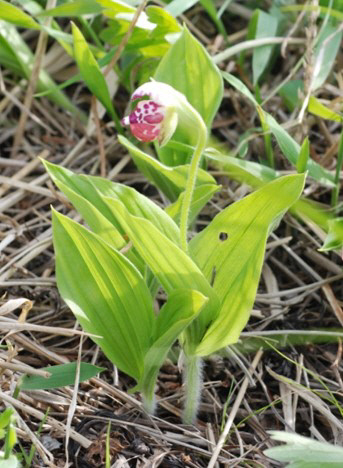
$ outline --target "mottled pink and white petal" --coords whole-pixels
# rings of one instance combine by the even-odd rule
[[[145,142],[149,142],[153,141],[157,139],[160,132],[160,124],[154,125],[149,124],[145,123],[135,123],[130,125],[130,128],[133,135],[139,140]]]

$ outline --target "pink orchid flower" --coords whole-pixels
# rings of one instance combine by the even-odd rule
[[[185,113],[191,107],[184,95],[177,91],[169,85],[161,82],[153,81],[149,81],[138,88],[131,97],[130,102],[139,101],[132,112],[127,116],[122,119],[122,124],[130,127],[132,134],[139,140],[143,142],[149,142],[157,140],[161,146],[167,143],[175,131],[181,117],[182,121]]]

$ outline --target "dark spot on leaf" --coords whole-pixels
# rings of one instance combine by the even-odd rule
[[[220,232],[219,236],[219,240],[222,241],[224,241],[228,239],[228,234],[225,232]]]
[[[210,285],[213,287],[216,275],[216,267],[214,266],[212,270],[211,281],[210,280]]]

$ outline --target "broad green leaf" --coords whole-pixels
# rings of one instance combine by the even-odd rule
[[[213,63],[205,48],[196,40],[185,27],[182,34],[172,46],[162,59],[154,75],[155,80],[167,83],[185,95],[189,102],[201,115],[208,129],[211,128],[212,122],[221,102],[223,93],[223,83],[219,70]],[[157,149],[161,161],[169,166],[176,166],[188,162],[187,155],[173,149],[167,146]],[[197,139],[196,131],[192,133],[178,126],[173,138],[177,141],[195,146]]]
[[[109,359],[120,369],[138,380],[142,374],[144,357],[151,341],[151,334],[154,318],[151,296],[143,278],[135,267],[122,255],[113,249],[98,236],[66,217],[53,211],[53,238],[56,256],[56,266],[57,284],[61,295],[76,317],[86,332],[97,336],[92,338],[100,347]]]
[[[172,292],[169,296],[167,303],[163,306],[156,320],[156,324],[154,334],[154,341],[151,346],[145,357],[144,364],[144,375],[137,386],[143,390],[150,388],[155,384],[158,372],[166,358],[169,350],[172,345],[184,330],[198,315],[208,300],[207,298],[197,291],[185,289],[180,289]]]
[[[114,120],[116,120],[116,118],[112,102],[107,85],[106,81],[100,69],[98,64],[82,34],[75,24],[72,24],[72,28],[74,43],[74,55],[82,77],[90,91],[93,93],[106,109]]]
[[[122,135],[118,136],[119,142],[125,146],[130,153],[137,167],[145,176],[149,180],[163,192],[171,201],[175,201],[185,188],[188,175],[189,165],[184,165],[173,167],[169,167],[163,164],[151,156],[145,153],[134,145]],[[215,185],[216,183],[214,178],[204,170],[199,169],[196,184],[199,186],[205,184]]]
[[[63,387],[75,384],[76,373],[77,369],[77,362],[69,363],[41,368],[40,370],[49,372],[51,376],[47,378],[35,375],[27,375],[23,377],[19,385],[21,390],[30,390],[47,389]],[[106,369],[104,369],[85,362],[80,362],[80,371],[79,382],[83,382],[95,376]]]
[[[142,195],[133,188],[116,183],[110,181],[100,177],[76,174],[69,170],[53,164],[44,161],[44,165],[55,183],[68,197],[84,218],[94,232],[102,237],[117,249],[123,248],[124,237],[122,237],[125,233],[118,222],[112,211],[104,200],[104,197],[110,197],[122,201],[128,211],[132,214],[138,217],[142,217],[149,220],[170,239],[177,243],[179,242],[179,230],[177,226],[169,216],[157,205],[148,198]],[[113,232],[113,227],[117,229],[117,234]]]
[[[282,177],[267,184],[259,190],[239,201],[234,203],[217,215],[207,227],[193,238],[190,243],[190,252],[207,279],[213,284],[213,288],[221,301],[221,308],[219,314],[210,326],[196,351],[197,355],[208,355],[227,345],[237,341],[240,333],[248,321],[251,309],[253,305],[263,262],[266,241],[272,226],[299,197],[303,188],[305,176],[301,174]]]
[[[310,153],[310,148],[309,141],[308,137],[306,137],[303,142],[302,146],[301,146],[297,162],[296,164],[297,172],[302,173],[302,172],[306,172],[306,169]]]
[[[328,221],[328,225],[329,231],[327,236],[323,245],[319,250],[322,251],[327,251],[340,249],[343,245],[343,217],[338,217]]]
[[[0,20],[0,63],[2,63],[11,70],[28,79],[31,75],[34,60],[34,56],[32,52],[20,35],[15,26],[6,22]],[[78,117],[83,122],[87,121],[86,116],[75,106],[71,102],[63,92],[59,90],[55,83],[45,71],[41,70],[38,78],[36,90],[39,92],[44,91],[48,91],[50,100]]]
[[[216,315],[219,305],[218,299],[216,294],[198,267],[188,255],[162,233],[148,220],[131,215],[121,202],[113,199],[105,199],[120,223],[134,246],[161,284],[165,291],[169,294],[173,291],[179,289],[193,289],[200,292],[211,300],[191,326],[193,333],[199,340],[208,325]]]
[[[17,26],[24,28],[35,29],[40,29],[40,25],[34,21],[32,17],[28,15],[20,9],[6,1],[0,0],[0,19],[12,23]]]
[[[190,226],[195,220],[197,216],[203,208],[216,192],[220,191],[220,186],[213,184],[206,184],[195,187],[192,197],[188,222]],[[184,197],[184,192],[182,192],[176,202],[167,206],[165,211],[179,226],[182,205]]]
[[[343,117],[323,104],[322,105],[321,101],[313,96],[311,96],[309,100],[308,107],[308,111],[313,114],[318,116],[324,119],[332,120],[340,123],[343,121]]]
[[[317,89],[323,85],[328,77],[335,62],[337,54],[340,49],[343,35],[343,31],[338,29],[338,24],[334,21],[329,21],[321,31],[314,52],[315,57],[314,74],[312,86],[313,91]]]
[[[54,8],[40,12],[39,16],[67,17],[78,16],[89,14],[96,14],[101,13],[103,9],[96,0],[76,0],[76,1],[65,3]]]
[[[272,37],[276,36],[278,27],[278,19],[274,16],[261,10],[257,9],[251,17],[248,30],[248,39],[259,39],[267,37]],[[252,64],[253,78],[253,84],[256,85],[270,62],[275,46],[265,45],[267,46],[258,47],[253,50]]]
[[[56,185],[68,198],[93,231],[105,241],[117,249],[123,248],[127,243],[116,227],[111,221],[112,221],[110,212],[102,201],[98,193],[87,177],[75,174],[71,171],[62,167],[43,160],[43,163],[48,173]]]
[[[271,448],[264,451],[265,455],[281,462],[291,462],[287,467],[310,468],[339,468],[342,466],[343,454],[343,448],[339,446],[326,443],[291,433],[279,431],[269,431],[271,435],[272,439],[283,442],[287,445],[280,446]]]

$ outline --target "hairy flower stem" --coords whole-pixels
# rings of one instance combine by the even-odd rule
[[[197,114],[197,120],[199,125],[198,134],[198,140],[190,165],[188,177],[185,189],[183,201],[181,209],[180,222],[180,231],[181,247],[186,253],[188,249],[187,238],[188,222],[191,203],[194,189],[196,181],[197,173],[202,154],[206,146],[207,138],[207,129],[204,122],[199,114]]]
[[[154,391],[155,389],[155,380],[153,380],[153,385],[149,385],[149,388],[145,388],[142,390],[142,394],[143,406],[145,410],[147,413],[152,415],[155,413],[156,405],[156,400]]]
[[[195,422],[200,401],[202,382],[202,359],[198,356],[189,356],[185,355],[185,363],[184,380],[186,395],[184,410],[183,415],[183,422],[186,424],[192,424]]]

